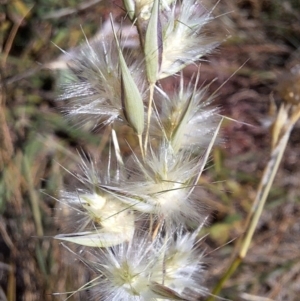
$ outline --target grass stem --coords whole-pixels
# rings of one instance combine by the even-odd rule
[[[241,236],[237,243],[239,249],[236,253],[229,267],[217,284],[212,292],[212,295],[206,301],[213,301],[222,289],[225,283],[232,275],[236,270],[246,256],[248,251],[256,228],[263,211],[264,206],[268,196],[280,163],[287,145],[291,132],[295,124],[300,117],[300,108],[299,104],[291,114],[288,114],[289,107],[283,104],[282,104],[276,120],[274,124],[281,124],[281,128],[280,130],[281,134],[277,139],[276,144],[271,153],[270,158],[264,170],[257,192],[255,200],[249,213],[245,227],[244,235]],[[281,121],[282,115],[281,113],[284,109],[289,116],[283,124]]]

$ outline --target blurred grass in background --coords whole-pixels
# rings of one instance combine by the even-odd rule
[[[64,300],[68,295],[53,296],[52,293],[70,291],[87,281],[91,275],[83,269],[74,269],[74,259],[51,238],[60,226],[55,223],[54,214],[56,201],[63,182],[73,188],[72,178],[61,166],[74,171],[78,162],[77,150],[98,155],[103,149],[105,136],[100,132],[90,133],[67,122],[55,103],[56,80],[61,78],[61,70],[53,70],[61,52],[56,45],[65,50],[70,50],[82,43],[85,35],[90,38],[97,34],[101,23],[107,20],[109,12],[113,11],[117,19],[122,15],[121,1],[60,1],[0,0],[0,45],[1,49],[0,66],[1,86],[0,133],[0,300]],[[289,71],[300,62],[300,2],[296,0],[284,1],[272,0],[223,0],[217,5],[214,15],[219,17],[210,24],[208,30],[219,35],[220,40],[225,40],[218,51],[201,65],[201,80],[206,83],[217,77],[210,89],[214,93],[234,72],[238,72],[219,90],[216,105],[221,107],[223,114],[241,122],[227,121],[224,126],[222,142],[213,152],[211,166],[199,182],[204,188],[203,197],[212,209],[211,228],[207,229],[209,235],[206,240],[208,254],[208,285],[211,289],[226,267],[233,249],[232,241],[240,235],[245,217],[251,205],[263,169],[268,157],[270,141],[268,126],[273,117],[270,98],[278,104],[288,91],[300,86],[300,79]],[[291,139],[248,257],[237,273],[227,284],[222,296],[234,300],[298,300],[300,277],[300,190],[300,128],[296,126]],[[70,300],[79,300],[87,297],[85,292],[73,296]],[[188,67],[185,72],[188,77],[197,67]]]

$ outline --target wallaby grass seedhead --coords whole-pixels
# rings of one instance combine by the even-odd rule
[[[195,62],[214,48],[216,44],[201,36],[203,26],[212,20],[211,12],[206,11],[196,0],[176,1],[124,1],[125,7],[139,37],[139,54],[129,53],[123,46],[122,36],[116,29],[111,16],[112,41],[98,40],[81,48],[81,54],[71,60],[69,71],[71,75],[70,82],[63,85],[60,99],[68,101],[67,113],[80,124],[92,119],[98,125],[109,126],[115,156],[116,166],[111,165],[112,155],[101,160],[109,162],[107,171],[100,170],[83,162],[85,176],[76,176],[84,187],[70,192],[64,192],[60,201],[71,212],[69,219],[79,217],[72,232],[56,235],[57,239],[82,245],[84,250],[95,249],[82,253],[79,257],[99,275],[82,288],[90,288],[96,300],[196,300],[208,291],[201,285],[203,275],[202,254],[196,246],[199,232],[205,223],[207,214],[204,203],[194,192],[217,136],[221,122],[214,109],[207,109],[213,98],[206,95],[207,88],[197,89],[199,75],[186,86],[181,82],[172,93],[163,91],[158,81],[163,78],[174,75],[187,65]],[[117,122],[129,126],[139,142],[139,151],[131,147],[131,155],[124,155],[119,145]],[[88,260],[89,254],[95,255],[95,261]]]

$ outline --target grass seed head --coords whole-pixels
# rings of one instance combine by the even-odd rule
[[[107,194],[99,195],[95,193],[91,194],[73,194],[67,193],[68,197],[61,200],[68,219],[68,223],[71,227],[67,228],[67,233],[63,233],[56,236],[55,238],[66,241],[72,242],[80,245],[96,247],[107,247],[127,241],[131,239],[134,231],[134,222],[135,218],[131,210],[127,210],[127,206]],[[62,206],[59,210],[63,210]]]
[[[99,37],[98,39],[81,47],[79,52],[72,55],[69,64],[68,77],[68,81],[60,85],[62,92],[57,100],[65,100],[67,104],[64,110],[67,116],[79,125],[86,126],[93,129],[99,125],[107,125],[116,121],[126,121],[124,114],[122,101],[122,78],[126,80],[125,76],[121,77],[119,71],[120,67],[118,63],[119,59],[119,51],[115,42],[108,42],[105,37]],[[133,76],[133,81],[142,90],[137,92],[143,96],[144,79],[143,70],[141,67],[141,62],[137,56],[134,61],[131,54],[127,53],[123,63],[128,65],[128,73]]]
[[[134,231],[135,218],[133,212],[129,210],[127,205],[120,201],[110,192],[112,187],[119,188],[120,192],[123,185],[123,176],[119,170],[116,180],[112,175],[114,173],[110,170],[108,175],[103,174],[100,178],[95,164],[86,162],[82,157],[81,167],[84,173],[83,175],[76,175],[77,179],[83,187],[72,192],[65,191],[61,195],[59,211],[66,225],[64,233],[56,236],[57,239],[68,241],[83,245],[90,246],[106,247],[124,242],[131,239]]]
[[[127,191],[126,196],[119,199],[125,203],[133,209],[144,213],[151,214],[164,221],[168,226],[172,227],[179,224],[187,225],[191,222],[202,220],[202,216],[204,212],[201,202],[196,200],[192,192],[195,186],[194,181],[198,174],[201,163],[197,158],[192,158],[190,152],[182,151],[175,153],[169,143],[165,141],[160,147],[158,151],[151,151],[143,163],[136,158],[136,173],[123,189]]]
[[[195,300],[205,294],[206,290],[201,284],[203,278],[202,259],[202,255],[196,247],[198,242],[197,238],[199,229],[191,233],[187,233],[181,228],[175,230],[178,234],[176,238],[172,235],[167,239],[160,230],[154,240],[146,233],[135,233],[134,237],[130,242],[121,244],[108,249],[95,249],[91,252],[93,260],[87,263],[95,272],[98,276],[93,282],[92,293],[96,300],[109,300],[120,301],[118,300],[137,301],[176,300]]]
[[[209,145],[212,136],[216,129],[220,119],[217,114],[218,110],[217,108],[208,108],[209,104],[212,102],[212,98],[208,96],[206,88],[198,89],[193,88],[191,82],[187,87],[183,87],[177,92],[173,92],[170,96],[166,93],[160,93],[156,95],[156,100],[155,100],[159,107],[159,111],[153,119],[152,122],[151,134],[157,137],[162,136],[161,139],[166,136],[175,152],[185,149],[195,152],[205,149]]]
[[[184,0],[184,1],[175,1],[172,5],[171,10],[168,10],[162,13],[163,43],[163,52],[160,78],[164,78],[176,73],[188,65],[198,60],[205,55],[211,52],[218,44],[213,41],[202,33],[203,27],[212,19],[211,14],[198,1],[192,0]],[[180,6],[176,3],[179,2]]]

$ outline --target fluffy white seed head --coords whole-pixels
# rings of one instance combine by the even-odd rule
[[[191,233],[186,233],[181,229],[177,229],[176,238],[170,239],[167,244],[164,256],[164,261],[165,273],[164,280],[165,285],[176,291],[179,294],[190,295],[194,296],[198,295],[202,295],[206,293],[206,289],[201,286],[203,274],[202,259],[202,254],[197,247],[197,237],[201,226],[197,230]]]
[[[78,194],[66,193],[67,198],[62,198],[60,210],[63,210],[63,216],[66,216],[68,220],[66,230],[67,233],[57,235],[55,238],[62,240],[69,241],[81,245],[89,246],[106,247],[121,243],[130,240],[134,232],[134,216],[132,211],[127,210],[127,206],[109,195],[99,195],[95,193],[90,194],[86,193],[82,195]]]
[[[190,234],[186,233],[181,229],[175,229],[179,231],[175,237],[172,232],[172,236],[165,238],[160,231],[153,240],[147,233],[143,234],[135,234],[131,242],[118,245],[108,249],[96,249],[92,252],[93,260],[87,263],[99,276],[93,281],[91,290],[96,300],[102,300],[106,301],[110,300],[117,301],[121,300],[134,301],[177,300],[195,300],[205,294],[206,290],[201,284],[203,276],[202,259],[202,253],[196,248],[198,231]]]
[[[212,102],[212,98],[208,97],[206,88],[198,89],[193,88],[191,83],[186,87],[181,86],[179,92],[176,91],[169,95],[163,92],[156,94],[156,101],[159,112],[156,112],[156,116],[152,119],[152,135],[157,137],[166,138],[169,140],[175,152],[185,149],[195,152],[205,149],[209,144],[221,118],[217,115],[218,109],[216,108],[208,108],[209,104]]]
[[[149,285],[151,273],[151,267],[154,263],[153,261],[157,256],[152,248],[151,243],[147,238],[139,238],[135,237],[131,242],[122,244],[115,246],[111,249],[96,250],[96,254],[94,251],[95,261],[90,264],[91,268],[99,274],[99,280],[94,284],[93,293],[95,300],[113,301],[124,300],[156,300],[148,297],[151,292],[149,289]]]
[[[106,125],[118,120],[125,121],[123,106],[121,100],[121,78],[119,72],[119,58],[118,49],[114,41],[108,43],[107,38],[101,36],[91,44],[88,43],[80,48],[79,52],[72,55],[69,64],[68,76],[64,84],[60,85],[62,93],[57,100],[63,100],[67,103],[64,110],[68,117],[76,123],[93,129],[101,124]],[[134,59],[125,51],[126,61],[127,63],[132,74],[137,85],[141,90],[141,94],[143,94],[144,82],[143,68],[138,57]]]
[[[143,213],[151,214],[164,221],[169,226],[181,224],[186,225],[201,220],[203,212],[201,202],[195,198],[192,192],[195,186],[194,182],[197,177],[200,166],[198,159],[192,159],[189,152],[182,151],[175,153],[168,142],[163,142],[158,151],[153,151],[146,157],[145,162],[141,162],[136,157],[136,174],[133,175],[133,179],[124,188],[126,194],[118,198],[132,208]]]
[[[170,10],[166,10],[162,15],[163,33],[163,54],[160,78],[163,78],[175,74],[186,66],[196,61],[213,50],[217,45],[217,43],[213,42],[202,34],[200,34],[204,27],[212,18],[210,13],[201,5],[199,1],[191,0],[186,0],[182,1],[175,1]]]
[[[193,192],[204,167],[216,135],[210,140],[210,135],[219,131],[214,117],[215,111],[205,108],[212,98],[205,99],[204,90],[198,90],[189,85],[185,88],[181,85],[179,91],[169,95],[159,91],[154,98],[153,118],[150,117],[151,109],[149,105],[150,133],[144,131],[144,105],[152,101],[153,88],[157,81],[178,72],[187,65],[198,60],[212,50],[217,44],[202,36],[202,29],[211,19],[211,15],[195,0],[127,0],[125,6],[131,20],[138,25],[141,45],[137,52],[143,55],[134,58],[127,55],[114,29],[115,40],[108,42],[104,37],[94,43],[82,47],[78,56],[71,57],[69,72],[69,82],[62,85],[64,91],[59,99],[67,101],[66,113],[80,124],[92,124],[92,128],[121,121],[132,127],[138,135],[142,159],[133,153],[132,160],[124,161],[117,140],[115,130],[111,130],[116,152],[117,170],[112,170],[110,161],[106,172],[83,163],[84,176],[75,175],[81,186],[63,193],[60,199],[61,208],[67,212],[69,229],[64,234],[56,235],[58,239],[94,248],[82,260],[90,266],[98,276],[83,288],[89,288],[95,300],[116,301],[198,300],[206,291],[201,285],[203,274],[202,254],[197,247],[200,227],[195,231],[191,231],[205,221],[203,203]],[[202,160],[195,149],[207,149]],[[137,214],[146,219],[136,220]],[[133,166],[127,167],[133,161]]]
[[[90,246],[106,247],[124,242],[130,240],[133,234],[135,225],[135,220],[133,212],[129,209],[127,205],[121,202],[110,193],[107,188],[109,184],[118,187],[122,182],[120,172],[116,180],[107,175],[101,178],[96,171],[95,166],[82,161],[82,168],[85,174],[76,176],[84,187],[73,191],[65,191],[61,194],[60,205],[58,211],[64,224],[64,234],[57,235],[56,238],[61,240],[70,241],[81,245]]]

